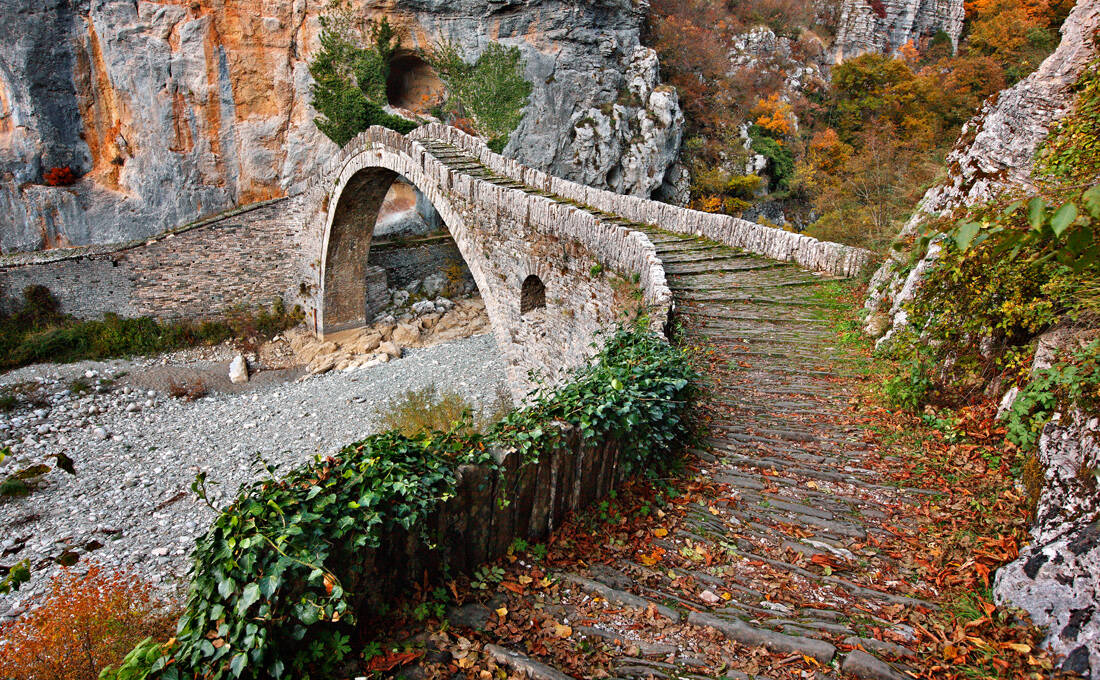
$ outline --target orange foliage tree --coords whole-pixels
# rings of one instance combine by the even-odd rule
[[[141,641],[148,637],[161,639],[169,637],[174,619],[169,614],[166,604],[155,595],[151,587],[125,572],[105,570],[93,564],[83,576],[65,570],[52,581],[49,592],[33,609],[15,621],[0,627],[0,677],[9,680],[96,680],[104,667],[117,664]]]
[[[793,109],[790,103],[783,101],[778,93],[772,93],[768,98],[759,100],[754,111],[756,118],[756,124],[778,137],[791,136],[795,131]]]

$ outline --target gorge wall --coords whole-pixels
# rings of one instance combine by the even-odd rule
[[[949,38],[953,48],[957,48],[965,17],[964,0],[844,0],[838,24],[838,34],[833,49],[833,59],[837,62],[868,52],[894,53],[908,42],[920,45],[941,31]]]
[[[296,193],[338,149],[313,126],[308,63],[319,33],[318,12],[325,4],[303,0],[15,0],[0,5],[0,155],[0,250],[7,252],[57,246],[129,241],[237,206]],[[492,40],[520,47],[534,89],[525,116],[505,152],[526,164],[600,187],[647,197],[660,187],[679,150],[682,118],[675,92],[658,85],[656,56],[639,42],[647,5],[624,0],[571,3],[560,0],[528,1],[355,0],[353,7],[363,17],[388,17],[409,49],[429,48],[444,38],[457,44],[467,59],[476,58]],[[45,186],[44,174],[52,168],[70,166],[81,179],[70,187]]]

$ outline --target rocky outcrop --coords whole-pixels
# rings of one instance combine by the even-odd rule
[[[1021,551],[1019,558],[998,570],[993,592],[998,604],[1017,607],[1028,612],[1034,622],[1049,632],[1044,642],[1056,653],[1064,658],[1063,667],[1095,680],[1100,678],[1100,561],[1100,419],[1073,408],[1067,413],[1057,414],[1042,432],[1037,457],[1043,470],[1042,491],[1037,504],[1030,544]],[[1074,332],[1062,328],[1040,337],[1032,372],[1051,367],[1060,352],[1078,350],[1096,337],[1096,332]]]
[[[117,242],[143,237],[234,206],[298,192],[336,150],[316,129],[310,104],[308,60],[317,43],[320,4],[297,0],[269,4],[253,0],[13,0],[0,9],[0,184],[0,248],[6,252],[70,244]],[[648,195],[663,182],[679,147],[680,112],[674,93],[657,85],[655,57],[638,45],[647,6],[624,0],[571,3],[563,0],[355,1],[362,16],[388,16],[411,51],[450,39],[472,60],[493,40],[521,48],[534,89],[526,115],[506,152],[527,164],[602,187]],[[615,112],[618,120],[599,140],[578,132],[578,124],[591,110]],[[70,187],[45,187],[42,176],[49,168],[70,166],[82,180]]]
[[[869,52],[894,53],[909,41],[920,47],[941,30],[949,39],[953,49],[957,48],[965,17],[964,0],[844,0],[838,25],[838,34],[831,54],[836,63]]]
[[[571,171],[563,173],[584,184],[649,198],[666,183],[666,170],[678,159],[684,120],[675,89],[659,85],[659,63],[655,51],[637,45],[626,65],[625,89],[615,102],[580,110],[573,114],[570,147],[573,155],[567,164]],[[523,147],[524,141],[516,134],[512,141],[512,146]]]
[[[949,214],[958,208],[982,203],[1007,190],[1034,190],[1031,174],[1035,153],[1053,123],[1071,111],[1075,100],[1073,85],[1097,53],[1096,33],[1100,28],[1100,4],[1094,0],[1081,0],[1062,25],[1062,40],[1056,51],[1044,61],[1036,71],[986,104],[980,113],[965,125],[955,148],[947,157],[948,178],[927,192],[902,232],[902,237],[914,235],[931,217]],[[937,253],[931,248],[914,270],[905,270],[908,253],[892,252],[891,257],[874,276],[866,305],[869,312],[868,331],[901,327],[906,319],[902,306],[911,300],[919,286],[921,274]]]

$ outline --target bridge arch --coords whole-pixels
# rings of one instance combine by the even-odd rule
[[[321,241],[320,264],[320,305],[317,311],[317,328],[321,335],[363,326],[368,323],[366,304],[366,269],[375,226],[383,202],[390,187],[401,176],[429,199],[454,240],[484,299],[491,323],[497,323],[496,301],[490,304],[484,257],[473,245],[465,219],[435,183],[414,168],[402,156],[369,150],[350,158],[329,200],[326,223]]]

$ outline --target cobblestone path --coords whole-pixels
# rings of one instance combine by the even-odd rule
[[[648,553],[579,555],[583,570],[551,574],[564,583],[534,605],[552,614],[580,644],[612,652],[611,674],[620,678],[736,678],[853,677],[878,680],[901,679],[913,652],[904,646],[913,631],[902,623],[906,610],[932,610],[934,606],[915,597],[927,587],[908,578],[904,561],[884,548],[892,535],[913,535],[917,527],[906,511],[919,503],[924,492],[883,485],[873,467],[883,459],[866,448],[846,408],[857,395],[854,366],[822,311],[830,304],[819,293],[824,277],[699,238],[678,236],[600,213],[598,217],[645,231],[657,247],[675,297],[681,342],[709,347],[712,389],[701,409],[708,433],[689,457],[690,472],[708,491],[647,537]],[[514,638],[485,646],[499,664],[544,680],[563,680],[578,674],[575,662],[568,675],[554,666],[553,656],[524,653]],[[511,179],[498,178],[452,147],[436,143],[431,150],[446,163],[516,189],[524,186]],[[495,602],[506,606],[508,593],[500,592]]]

